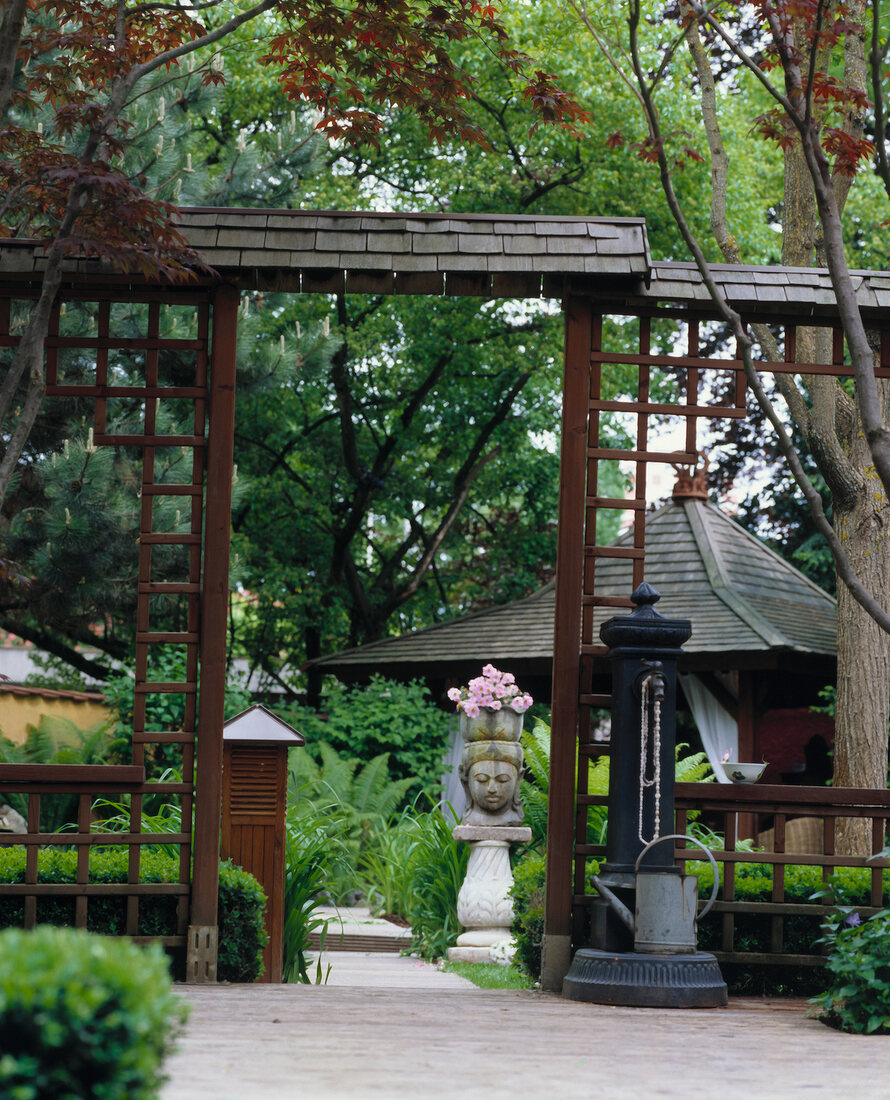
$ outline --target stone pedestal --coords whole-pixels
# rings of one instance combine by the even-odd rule
[[[531,829],[523,827],[478,826],[465,825],[454,828],[453,837],[470,843],[470,854],[466,875],[458,897],[458,919],[466,930],[458,937],[457,946],[449,949],[448,958],[453,961],[508,963],[512,955],[512,937],[513,903],[509,893],[513,883],[509,852],[510,843],[528,843],[531,839]]]

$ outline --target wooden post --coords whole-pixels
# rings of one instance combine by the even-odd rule
[[[754,673],[744,670],[739,670],[738,678],[738,761],[758,762],[760,758],[757,742],[757,705],[754,678]],[[750,813],[739,813],[737,823],[738,839],[752,839],[756,836],[758,822],[756,816]]]
[[[215,981],[223,754],[224,693],[226,684],[226,652],[235,398],[238,292],[233,286],[221,286],[214,294],[213,305],[203,574],[201,612],[201,671],[196,751],[194,863],[187,961],[187,981],[194,983]]]
[[[572,876],[574,841],[574,781],[576,761],[580,673],[583,550],[588,432],[589,375],[591,340],[591,307],[587,301],[573,296],[565,303],[565,340],[554,640],[551,747],[548,817],[546,895],[541,984],[545,990],[559,991],[571,960]]]
[[[258,704],[226,722],[224,733],[223,803],[221,841],[222,859],[231,859],[258,880],[266,895],[265,925],[269,940],[263,954],[264,971],[258,982],[277,983],[282,982],[286,872],[286,816],[288,749],[306,745],[303,736],[264,707]]]

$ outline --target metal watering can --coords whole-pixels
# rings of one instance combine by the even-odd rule
[[[635,861],[635,913],[631,914],[627,906],[595,876],[592,880],[598,891],[634,937],[634,951],[638,953],[661,954],[683,954],[696,952],[696,921],[708,913],[715,901],[719,887],[718,867],[712,853],[702,842],[683,834],[668,834],[654,839],[644,846]],[[664,871],[639,871],[640,861],[652,847],[664,841],[682,839],[699,847],[706,853],[713,867],[714,882],[711,894],[701,913],[697,914],[698,896],[698,878],[694,875],[679,875]]]

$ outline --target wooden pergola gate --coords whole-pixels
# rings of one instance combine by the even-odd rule
[[[647,474],[650,463],[695,467],[698,459],[698,421],[746,417],[746,377],[741,360],[702,356],[699,351],[701,329],[718,321],[716,311],[698,302],[678,308],[674,303],[622,299],[611,303],[606,297],[569,297],[565,304],[566,323],[554,653],[546,907],[542,987],[559,990],[574,948],[585,943],[586,908],[593,897],[586,889],[588,858],[605,856],[605,846],[587,843],[588,808],[606,803],[607,798],[588,793],[588,761],[609,753],[609,745],[595,739],[591,713],[611,705],[611,696],[594,691],[594,668],[609,652],[599,641],[599,627],[608,617],[633,608],[629,595],[645,578],[645,512],[647,505]],[[782,312],[747,309],[744,322],[770,324],[786,356],[781,362],[758,361],[758,373],[849,376],[842,329],[826,317],[801,318],[801,311],[785,308]],[[618,557],[632,560],[632,580],[627,598],[597,595],[597,561]],[[632,511],[632,546],[602,545],[597,538],[597,517],[604,510]],[[830,329],[832,364],[797,361],[798,332],[802,327]],[[635,448],[619,451],[601,445],[602,414],[622,414],[634,422]],[[621,460],[630,464],[632,489],[628,498],[607,498],[599,492],[601,464]],[[682,426],[683,450],[665,451],[649,445],[652,418],[673,418]],[[610,346],[604,334],[617,315],[626,348],[630,325],[639,350],[631,353]],[[653,371],[674,379],[674,399],[652,399]],[[881,360],[875,376],[890,379],[890,329],[881,329]],[[653,350],[653,326],[676,327],[665,345]],[[753,747],[739,729],[741,759]],[[606,378],[609,370],[625,372],[622,382]],[[714,379],[721,373],[724,377],[714,400]],[[706,384],[713,397],[709,404],[704,395]]]
[[[188,976],[194,982],[215,978],[219,839],[238,300],[242,289],[310,292],[461,294],[488,297],[557,297],[563,300],[566,324],[562,427],[544,985],[558,989],[581,934],[586,859],[600,852],[586,843],[587,809],[598,800],[586,791],[586,761],[608,749],[593,739],[590,713],[610,700],[593,689],[594,667],[604,654],[597,632],[602,619],[630,605],[629,599],[596,595],[596,561],[613,555],[632,559],[633,587],[645,577],[645,514],[650,463],[695,464],[698,420],[745,416],[745,381],[739,360],[700,355],[701,330],[716,319],[696,272],[689,265],[651,264],[641,219],[334,214],[281,211],[184,211],[183,230],[220,276],[216,285],[158,288],[99,274],[87,264],[72,274],[60,299],[92,303],[95,332],[67,332],[58,309],[46,344],[48,395],[94,399],[93,442],[141,449],[142,463],[135,662],[136,688],[131,766],[66,768],[0,764],[0,792],[27,792],[29,831],[24,837],[0,833],[0,845],[23,844],[27,853],[24,881],[0,886],[0,896],[22,897],[24,926],[38,922],[41,897],[71,896],[75,925],[88,928],[91,897],[113,894],[126,908],[120,931],[141,939],[140,905],[148,896],[175,898],[175,928],[159,939],[171,946],[188,946]],[[746,321],[765,320],[782,337],[785,361],[757,364],[761,371],[846,375],[843,342],[826,273],[726,267],[718,272],[731,301],[747,303]],[[34,296],[41,255],[17,242],[0,243],[0,350],[15,345],[14,319]],[[61,790],[79,795],[78,831],[52,834],[40,830],[40,796]],[[91,806],[97,795],[124,791],[130,794],[130,832],[110,834],[91,831]],[[142,832],[142,806],[147,795],[180,796],[183,822],[177,834]],[[796,363],[796,331],[803,323],[832,327],[833,364]],[[76,883],[38,882],[38,851],[49,844],[77,849]],[[178,881],[144,882],[140,851],[158,842],[179,847]],[[164,692],[183,696],[186,716],[181,730],[147,730],[146,701]],[[88,850],[97,845],[127,849],[125,883],[92,883]],[[632,512],[633,546],[616,548],[597,540],[597,515],[610,509]],[[187,673],[181,682],[154,682],[148,678],[152,646],[182,647]],[[159,745],[180,751],[182,782],[148,782],[144,764]],[[887,326],[890,280],[876,272],[862,290],[875,327]],[[630,462],[634,483],[630,499],[600,494],[602,465]],[[634,428],[636,443],[629,451],[601,445],[602,414],[617,415]],[[651,447],[650,417],[682,423],[683,449],[667,451]],[[191,404],[191,431],[164,435],[158,417],[165,401]],[[142,404],[140,430],[120,434],[111,427],[110,405],[121,399]],[[183,449],[189,473],[175,481],[157,477],[157,457],[171,447]],[[144,305],[144,329],[137,337],[116,332],[116,309],[135,302]],[[181,600],[180,626],[173,631],[154,628],[153,600]],[[174,530],[155,529],[156,505],[169,497],[181,501],[185,521]],[[72,349],[96,361],[90,379],[67,380],[62,362]],[[194,328],[188,339],[165,335],[164,312],[191,310]],[[159,576],[156,565],[171,549],[179,553],[180,575]],[[880,377],[890,377],[890,337],[884,332]],[[180,363],[174,380],[167,366],[171,354]],[[190,363],[187,382],[181,377],[183,357]]]
[[[123,899],[121,931],[139,940],[153,938],[171,947],[189,947],[192,980],[204,980],[215,972],[223,708],[234,414],[235,358],[238,294],[235,288],[165,289],[102,286],[71,288],[54,311],[46,347],[47,396],[92,399],[92,444],[139,449],[141,457],[135,650],[135,687],[131,766],[0,765],[0,793],[24,793],[28,801],[28,834],[0,834],[0,845],[24,844],[26,855],[24,882],[2,886],[3,893],[23,898],[22,922],[27,929],[39,921],[40,898],[73,898],[73,925],[90,927],[90,898],[114,895]],[[91,809],[96,797],[124,793],[130,797],[129,831],[110,834],[91,830]],[[77,832],[50,833],[41,827],[41,796],[62,793],[78,796]],[[38,851],[51,845],[77,848],[76,882],[38,882]],[[175,796],[181,809],[180,832],[154,834],[143,829],[143,804],[147,796]],[[179,849],[177,880],[146,883],[140,869],[142,849],[155,843]],[[94,847],[126,849],[126,880],[117,884],[90,882],[89,852]],[[35,293],[24,287],[9,289],[0,302],[0,348],[16,346],[15,322]],[[185,715],[180,729],[155,730],[145,718],[151,696],[180,695]],[[175,911],[166,935],[145,936],[139,903],[146,898],[175,898]],[[183,680],[162,683],[151,678],[149,652],[158,645],[178,650],[185,673]],[[146,762],[161,745],[182,781],[149,781]],[[173,435],[159,426],[165,402],[175,403],[180,421],[185,404],[190,429]],[[190,338],[164,336],[165,311],[189,315]],[[140,423],[121,432],[113,415],[119,402],[141,406]],[[178,629],[157,629],[158,601],[178,602]],[[158,504],[170,500],[178,504],[175,530],[158,530]],[[174,448],[180,452],[175,479],[160,476],[158,457]],[[73,377],[66,368],[74,359],[94,361],[92,377]],[[74,303],[84,330],[74,332],[64,306]],[[134,299],[143,325],[140,334],[132,335]],[[127,336],[121,336],[116,323],[124,307],[127,311]]]

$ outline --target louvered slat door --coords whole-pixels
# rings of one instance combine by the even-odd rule
[[[226,744],[224,752],[222,839],[221,854],[255,876],[267,894],[266,927],[271,942],[264,952],[265,973],[261,981],[280,982],[282,962],[285,798],[286,794],[286,749],[280,745],[260,745]]]
[[[279,778],[281,750],[273,746],[232,746],[230,758],[230,810],[234,824],[273,824],[279,807]]]

